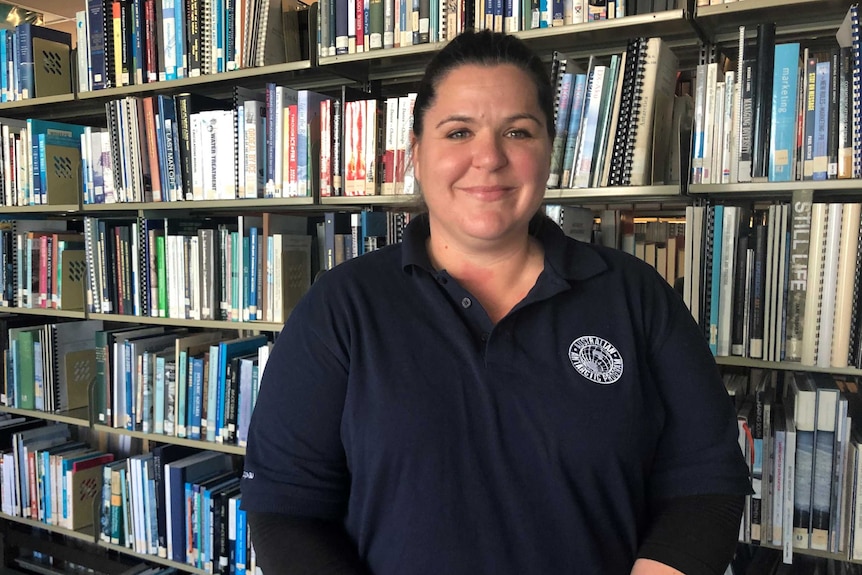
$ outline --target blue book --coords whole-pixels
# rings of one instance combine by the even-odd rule
[[[829,159],[828,142],[830,95],[830,82],[831,64],[829,60],[817,62],[815,73],[815,95],[816,99],[815,108],[815,118],[813,150],[813,180],[826,180],[827,176]]]
[[[167,201],[175,201],[184,198],[179,171],[179,151],[176,109],[174,99],[170,95],[159,94],[157,98],[158,104],[158,121],[156,125],[160,124],[162,130],[161,137],[163,141],[159,143],[159,147],[164,146],[164,163],[160,162],[160,171],[165,173],[163,180],[163,192]]]
[[[35,62],[36,50],[34,50],[33,41],[37,39],[45,40],[66,46],[71,53],[71,34],[30,23],[24,22],[16,26],[18,62],[18,80],[19,90],[22,98],[32,98],[38,96],[54,95],[62,93],[71,93],[72,89],[71,80],[71,70],[65,70],[67,84],[38,92],[35,82]]]
[[[567,134],[561,171],[562,175],[559,183],[560,187],[565,188],[571,187],[571,176],[574,171],[574,163],[580,135],[581,122],[583,115],[584,105],[586,100],[587,78],[587,74],[577,74],[574,79],[574,83],[572,91],[572,100],[567,131]]]
[[[143,2],[137,1],[131,2],[132,21],[131,32],[132,62],[130,68],[130,79],[132,84],[139,85],[143,83],[144,72],[143,68],[144,64],[144,48],[142,39],[144,35],[143,8]]]
[[[195,356],[189,358],[189,368],[191,381],[188,410],[188,426],[190,439],[201,439],[201,423],[203,399],[204,361],[203,356]]]
[[[316,161],[309,162],[309,150],[315,150],[319,148],[320,137],[319,122],[321,102],[328,98],[321,94],[307,90],[300,90],[297,94],[297,115],[297,196],[302,197],[310,196],[313,189],[312,181],[319,172],[313,168],[317,165]],[[313,130],[309,127],[314,125],[317,129]],[[371,118],[368,125],[372,125]]]
[[[593,154],[596,143],[596,138],[603,95],[606,91],[605,86],[605,76],[609,68],[605,66],[595,66],[590,75],[589,83],[581,130],[574,171],[574,187],[589,187],[593,165]]]
[[[248,299],[245,301],[248,309],[248,320],[253,321],[259,319],[258,314],[258,276],[260,272],[258,263],[259,261],[259,254],[260,230],[256,227],[252,227],[249,231],[248,242],[249,246],[248,255],[248,268],[249,272],[248,291]]]
[[[226,71],[225,44],[226,46],[225,37],[226,30],[225,17],[226,8],[225,5],[225,0],[214,0],[213,3],[216,16],[216,24],[215,29],[216,37],[216,41],[213,47],[216,51],[216,65],[218,73]]]
[[[217,417],[216,417],[219,393],[217,383],[218,379],[219,353],[219,344],[210,346],[208,370],[209,370],[208,378],[209,384],[207,387],[207,408],[206,412],[207,416],[206,433],[205,439],[208,441],[215,441],[217,433],[216,426]]]
[[[230,455],[213,452],[200,452],[165,465],[166,497],[166,522],[170,522],[167,541],[168,551],[167,558],[177,562],[186,563],[187,526],[186,519],[186,484],[193,484],[220,473],[232,470]]]
[[[7,102],[8,78],[8,68],[7,64],[8,60],[7,47],[6,45],[8,32],[5,28],[0,30],[0,102]]]
[[[719,296],[721,280],[721,269],[722,247],[723,229],[724,209],[724,205],[714,205],[713,249],[711,276],[711,288],[709,316],[709,346],[714,356],[717,352],[717,345],[719,314]]]
[[[175,0],[174,9],[175,39],[176,68],[175,70],[177,78],[185,78],[188,74],[183,63],[186,57],[186,29],[185,19],[189,16],[185,14],[186,0]]]
[[[571,114],[575,79],[575,75],[570,73],[564,73],[561,78],[560,82],[558,106],[555,119],[555,129],[556,133],[553,143],[550,173],[547,185],[551,188],[559,187],[562,174],[562,169],[568,133],[569,119]]]
[[[232,431],[228,425],[230,401],[235,401],[239,390],[228,389],[228,368],[233,358],[249,354],[267,343],[267,338],[263,334],[244,338],[238,338],[231,340],[220,342],[219,346],[217,379],[216,383],[218,392],[216,416],[217,441],[226,442],[231,435],[235,437],[236,429],[234,424]]]
[[[769,181],[790,181],[794,179],[793,168],[795,164],[797,112],[797,90],[799,71],[800,43],[776,44],[774,54],[774,63],[770,141]]]
[[[235,571],[236,575],[246,575],[247,569],[247,535],[246,512],[241,508],[240,504],[241,500],[237,498],[236,523],[235,528],[236,532],[235,555],[236,559],[235,564],[236,566]]]
[[[31,145],[31,157],[33,161],[32,199],[36,204],[57,203],[77,203],[77,196],[80,192],[80,160],[81,138],[85,131],[84,126],[61,122],[29,118],[27,122],[27,130]],[[55,147],[70,148],[73,152],[69,155],[69,159],[77,159],[74,165],[70,164],[66,169],[71,170],[72,177],[62,179],[70,183],[60,189],[59,178],[51,178],[57,183],[52,190],[47,184],[49,180],[47,163],[48,147]],[[45,135],[47,139],[41,144],[45,149],[40,153],[40,135]],[[53,192],[49,197],[49,188]],[[43,176],[46,183],[42,184]],[[56,169],[52,166],[52,173]]]

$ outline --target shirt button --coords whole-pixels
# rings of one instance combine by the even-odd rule
[[[487,332],[483,332],[480,337],[481,341],[485,342],[489,339],[489,335]]]
[[[447,282],[448,281],[446,277],[441,275],[438,275],[436,279],[441,285],[445,285]]]
[[[469,308],[472,304],[471,298],[465,297],[461,300],[461,304],[464,309],[465,309]]]

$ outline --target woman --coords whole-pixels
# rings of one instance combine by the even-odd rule
[[[264,573],[372,573],[376,575],[556,574],[561,573],[657,575],[722,573],[734,548],[749,476],[738,447],[735,416],[706,343],[678,296],[652,269],[628,255],[566,238],[559,228],[537,214],[543,198],[553,138],[553,92],[541,62],[515,37],[484,32],[461,34],[430,62],[415,102],[412,147],[414,171],[428,210],[407,227],[404,242],[350,261],[321,277],[290,317],[271,354],[251,424],[242,495]]]

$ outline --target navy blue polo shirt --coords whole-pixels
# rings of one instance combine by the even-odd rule
[[[567,238],[551,220],[543,220],[536,233],[545,250],[545,267],[530,293],[494,326],[479,303],[444,271],[434,271],[426,252],[427,219],[420,217],[407,226],[403,245],[390,246],[345,263],[322,276],[290,316],[271,353],[250,428],[242,491],[244,509],[341,520],[374,575],[547,574],[555,573],[628,574],[647,529],[651,499],[700,494],[748,494],[748,473],[738,448],[735,415],[706,342],[680,299],[652,268],[627,254]]]

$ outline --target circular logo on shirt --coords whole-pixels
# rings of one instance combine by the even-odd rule
[[[574,340],[567,351],[573,366],[579,374],[595,383],[602,384],[612,384],[619,380],[623,372],[623,361],[620,353],[611,343],[604,339],[596,336],[583,336]]]

